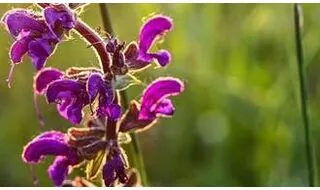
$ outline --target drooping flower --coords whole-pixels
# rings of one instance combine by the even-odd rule
[[[120,132],[126,132],[133,129],[145,129],[150,126],[155,122],[157,118],[162,117],[171,117],[174,113],[175,109],[170,99],[167,98],[170,96],[175,96],[179,94],[184,90],[184,86],[183,82],[178,79],[171,77],[164,77],[156,80],[150,84],[148,86],[144,91],[142,97],[140,101],[141,105],[137,101],[132,101],[128,110],[121,120],[120,127]]]
[[[75,22],[75,18],[70,9],[64,5],[59,5],[47,7],[44,11],[44,17],[26,9],[14,9],[5,13],[1,20],[6,29],[15,40],[11,47],[9,55],[12,63],[11,69],[7,80],[10,87],[10,83],[12,76],[14,65],[21,63],[24,56],[26,53],[30,57],[33,64],[36,69],[39,70],[45,66],[46,61],[54,51],[57,45],[62,39],[64,32],[68,31],[74,27]]]
[[[161,67],[163,67],[169,64],[171,60],[171,54],[166,50],[162,49],[157,52],[150,52],[152,45],[156,42],[159,37],[164,35],[168,31],[172,30],[173,24],[172,19],[168,17],[161,15],[155,15],[147,20],[141,28],[140,31],[139,42],[138,46],[135,42],[130,43],[127,47],[124,54],[126,59],[126,62],[129,68],[133,70],[138,70],[144,68],[149,65],[152,61],[156,60]]]
[[[68,145],[65,140],[65,134],[57,131],[48,131],[50,132],[45,132],[36,137],[25,146],[22,155],[23,160],[27,163],[32,164],[37,164],[41,162],[46,156],[57,156],[53,162],[48,169],[49,176],[55,185],[58,186],[62,185],[63,181],[66,177],[70,171],[71,167],[79,164],[82,160],[78,155],[76,150]]]

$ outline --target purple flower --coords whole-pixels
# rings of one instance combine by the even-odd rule
[[[106,187],[114,186],[114,182],[118,179],[119,179],[119,182],[123,184],[127,182],[128,180],[128,178],[126,172],[126,166],[125,164],[126,162],[122,156],[121,152],[118,150],[117,150],[114,155],[108,155],[109,159],[108,159],[103,167],[103,171],[102,171],[104,182]]]
[[[39,72],[37,74],[34,78],[34,89],[37,94],[44,94],[48,85],[52,82],[56,80],[61,79],[64,75],[65,74],[61,71],[57,69],[49,67],[43,69]]]
[[[83,115],[82,110],[85,106],[89,104],[89,98],[87,93],[85,84],[79,82],[71,79],[61,79],[51,82],[48,86],[46,92],[46,96],[48,103],[57,103],[57,108],[61,116],[67,119],[73,124],[78,124],[81,122]]]
[[[68,31],[75,27],[75,15],[66,5],[62,4],[56,4],[58,5],[53,5],[49,6],[44,9],[44,17],[48,25],[50,30],[60,38],[62,37],[64,31]]]
[[[167,32],[171,30],[173,26],[172,19],[168,17],[160,15],[156,15],[147,20],[141,28],[140,33],[139,44],[131,43],[128,45],[125,51],[126,62],[127,62],[129,68],[135,70],[144,68],[150,64],[153,60],[157,60],[160,66],[163,67],[169,64],[171,60],[171,54],[166,50],[162,49],[157,52],[153,53],[149,52],[150,49],[157,39],[158,37],[163,35]]]
[[[94,101],[94,100],[97,96],[99,93],[99,103],[97,111],[98,118],[100,116],[107,116],[112,119],[115,120],[120,117],[121,112],[121,108],[118,104],[114,104],[113,102],[115,94],[115,92],[113,88],[112,87],[111,82],[104,80],[102,75],[98,73],[94,73],[89,76],[87,83],[87,93],[88,91],[90,101]]]
[[[53,182],[56,186],[60,186],[65,178],[69,172],[69,167],[79,164],[81,160],[77,154],[76,149],[71,148],[65,141],[65,134],[57,131],[48,131],[50,132],[45,132],[36,137],[25,146],[22,155],[23,160],[27,163],[31,164],[35,164],[40,163],[42,159],[46,156],[52,155],[53,156],[57,156],[53,163],[48,169],[49,176]]]
[[[120,124],[120,132],[126,132],[133,129],[146,129],[151,126],[155,123],[157,118],[165,116],[168,117],[174,114],[175,109],[170,99],[167,98],[170,96],[175,96],[179,94],[184,90],[184,86],[183,82],[178,79],[170,77],[164,77],[156,80],[151,83],[144,91],[142,97],[140,101],[142,105],[135,101],[130,102],[130,107],[126,114],[123,117]]]
[[[179,94],[184,90],[184,86],[182,82],[178,79],[171,77],[166,77],[164,78],[160,78],[151,83],[144,91],[142,97],[140,101],[141,103],[141,107],[140,111],[139,116],[138,115],[139,120],[148,120],[156,118],[158,116],[172,116],[174,112],[175,108],[170,100],[166,98],[170,96],[175,96]]]
[[[12,76],[14,66],[22,61],[24,55],[26,54],[30,57],[35,68],[39,70],[44,67],[47,59],[54,51],[57,44],[61,41],[63,33],[74,27],[75,18],[70,10],[64,5],[59,5],[46,8],[44,12],[45,18],[30,11],[25,9],[14,9],[5,13],[1,20],[9,33],[15,40],[11,47],[9,55],[12,62],[12,66],[7,80],[10,87],[10,83]]]
[[[65,73],[53,68],[45,68],[38,73],[34,80],[34,85],[35,93],[42,94],[46,96],[48,103],[56,103],[59,114],[74,124],[79,124],[81,121],[83,116],[82,109],[93,102],[98,96],[99,103],[95,113],[98,117],[105,116],[114,120],[118,119],[121,114],[121,107],[117,104],[113,103],[115,92],[109,81],[104,79],[102,74],[95,70],[89,70],[81,67],[82,71],[76,71],[71,69]]]

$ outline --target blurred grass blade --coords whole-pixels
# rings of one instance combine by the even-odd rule
[[[297,61],[298,65],[299,83],[300,98],[302,119],[303,121],[305,133],[305,142],[306,154],[308,170],[309,186],[313,187],[316,185],[315,182],[315,164],[313,154],[313,149],[311,139],[309,122],[308,105],[308,93],[307,89],[305,72],[304,67],[304,63],[302,37],[302,33],[303,17],[302,8],[300,4],[295,3],[294,6],[294,23],[295,29],[296,47]]]

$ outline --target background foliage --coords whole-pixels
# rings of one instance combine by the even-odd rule
[[[151,186],[307,186],[307,177],[303,129],[300,116],[296,59],[295,54],[293,19],[293,5],[287,4],[110,4],[109,8],[114,29],[120,39],[128,41],[137,39],[142,17],[154,12],[164,14],[173,18],[175,23],[174,31],[168,35],[163,46],[171,51],[173,56],[172,64],[166,70],[156,69],[149,69],[139,76],[146,84],[158,76],[174,76],[184,79],[186,83],[186,91],[179,97],[173,98],[176,105],[176,116],[171,119],[164,119],[155,127],[139,135],[149,179]],[[1,27],[0,34],[0,60],[1,64],[0,77],[0,121],[1,125],[0,142],[0,186],[31,186],[32,182],[29,167],[22,162],[21,157],[22,147],[41,130],[37,121],[32,102],[32,82],[35,71],[27,58],[23,64],[16,67],[12,89],[8,89],[5,81],[9,68],[8,50],[12,41],[6,31]],[[312,136],[318,163],[320,163],[320,147],[316,145],[320,142],[320,110],[319,106],[320,88],[318,71],[320,71],[320,5],[309,4],[304,6],[304,43],[310,96]],[[47,65],[63,69],[73,66],[94,66],[98,64],[94,52],[74,34],[74,39],[59,46],[55,54],[49,60]],[[41,98],[41,105],[47,124],[46,129],[60,129],[65,130],[70,126],[68,122],[60,118],[53,105],[46,105],[45,100]],[[98,4],[92,4],[86,8],[81,17],[92,27],[102,27]],[[41,186],[52,186],[47,176],[46,169],[51,159],[36,167]],[[30,4],[0,4],[0,15],[12,8],[27,7],[36,8]],[[143,86],[128,89],[129,97],[138,99]]]

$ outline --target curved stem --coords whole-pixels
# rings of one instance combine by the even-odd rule
[[[134,159],[134,166],[140,171],[142,184],[147,187],[147,177],[141,150],[140,148],[138,139],[135,133],[130,133],[132,141],[130,148],[132,149]],[[113,31],[108,11],[107,6],[106,4],[102,3],[99,4],[102,19],[103,23],[104,30],[108,33],[112,35],[113,35]],[[128,108],[128,100],[127,95],[125,91],[120,91],[120,95],[122,106],[125,110],[129,109]]]
[[[308,168],[309,186],[314,187],[316,182],[315,175],[316,177],[315,170],[315,164],[313,154],[313,148],[310,136],[309,116],[308,113],[308,95],[305,72],[304,67],[304,63],[302,37],[302,25],[303,17],[302,8],[300,4],[294,4],[294,17],[296,45],[296,50],[298,67],[299,79],[300,100],[301,106],[301,111],[305,134],[305,143],[307,162]]]
[[[101,38],[99,34],[98,34],[92,29],[84,22],[80,19],[78,19],[80,18],[76,19],[76,23],[74,29],[75,30],[80,34],[80,36],[84,38],[89,44],[93,46],[100,60],[100,64],[102,69],[103,69],[104,73],[109,73],[111,72],[109,66],[110,68],[110,61],[109,54],[106,49],[106,46],[104,42],[104,39]],[[47,3],[38,3],[37,5],[42,8],[45,8],[51,4]]]
[[[83,21],[79,19],[78,18],[74,29],[79,33],[80,33],[80,36],[84,37],[94,48],[99,56],[101,63],[100,63],[102,68],[103,68],[104,73],[110,73],[110,61],[109,54],[106,49],[106,46],[103,39],[94,31],[83,22]]]

